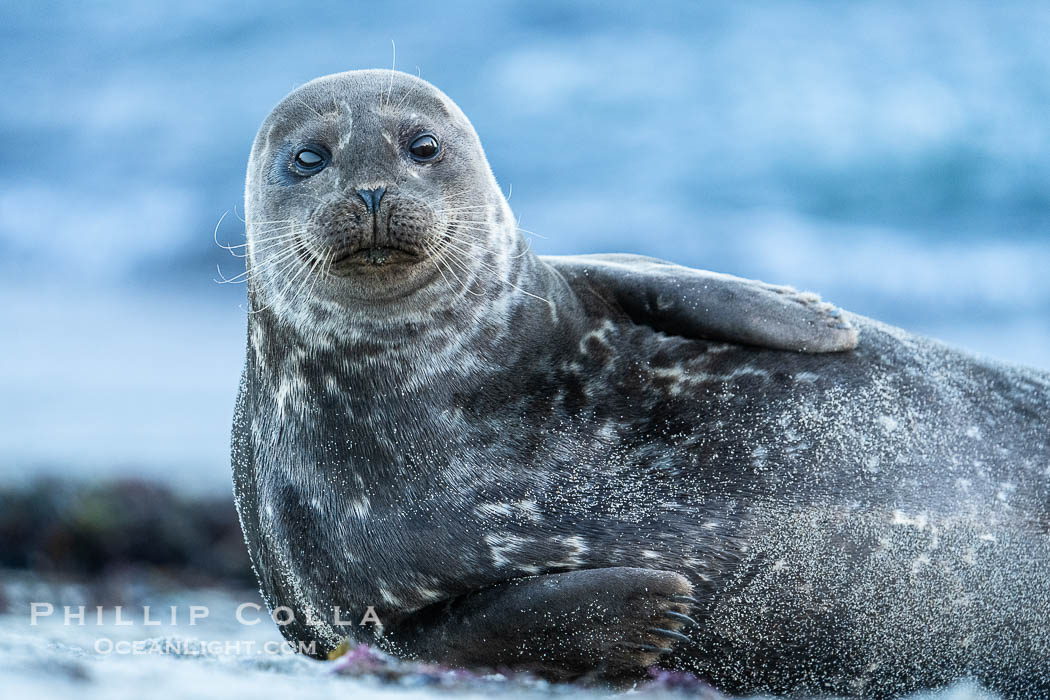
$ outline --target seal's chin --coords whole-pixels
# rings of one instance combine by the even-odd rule
[[[431,252],[425,242],[384,240],[380,243],[373,241],[354,243],[318,253],[308,250],[302,252],[314,262],[308,261],[309,269],[320,276],[321,282],[310,287],[311,292],[338,303],[353,304],[359,311],[373,305],[406,299],[432,284],[440,273],[436,265],[429,263]]]
[[[353,251],[344,253],[335,258],[331,264],[330,270],[332,274],[344,277],[365,272],[412,265],[421,261],[423,257],[421,253],[401,248],[381,246],[357,249]]]

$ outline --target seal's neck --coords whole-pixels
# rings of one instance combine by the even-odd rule
[[[493,373],[505,370],[525,351],[549,345],[548,338],[569,332],[566,320],[577,316],[570,307],[579,304],[559,275],[530,252],[526,251],[495,261],[499,268],[481,265],[455,279],[439,277],[426,291],[424,302],[402,314],[376,314],[367,309],[330,309],[304,321],[303,314],[289,315],[265,311],[249,318],[249,352],[260,369],[274,379],[315,375],[346,390],[377,393],[394,390],[407,390],[417,394],[438,386],[444,391],[469,391]]]

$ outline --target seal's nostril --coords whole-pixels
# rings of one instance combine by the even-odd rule
[[[378,211],[381,199],[385,193],[385,187],[378,187],[374,189],[358,189],[357,193],[367,205],[368,209],[372,214]]]

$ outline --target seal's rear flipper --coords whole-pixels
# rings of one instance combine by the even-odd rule
[[[586,288],[619,307],[637,324],[650,326],[664,333],[690,338],[727,341],[776,349],[815,353],[851,350],[858,344],[858,334],[838,309],[815,294],[723,274],[689,268],[649,257],[623,254],[570,256],[545,256],[541,258],[563,276],[574,289]]]
[[[611,567],[515,579],[419,611],[394,624],[382,637],[399,656],[469,667],[502,668],[533,672],[553,680],[566,680],[586,676],[614,679],[638,676],[687,638],[680,630],[692,621],[688,616],[692,586],[682,575],[666,571],[621,567]]]

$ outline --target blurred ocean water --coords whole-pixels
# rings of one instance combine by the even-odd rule
[[[224,211],[240,208],[245,163],[256,128],[276,101],[293,87],[324,73],[370,67],[396,66],[434,82],[462,106],[482,136],[494,171],[539,253],[634,251],[720,271],[813,289],[848,309],[1008,361],[1050,367],[1050,4],[1035,2],[940,2],[562,3],[502,4],[453,0],[439,4],[245,3],[187,0],[179,3],[0,3],[0,159],[0,425],[0,479],[17,480],[42,471],[153,475],[194,490],[228,488],[227,435],[243,347],[242,287],[215,285],[216,264],[235,275],[239,262],[214,246],[211,233]],[[222,241],[240,242],[244,228],[230,215],[217,232]]]

